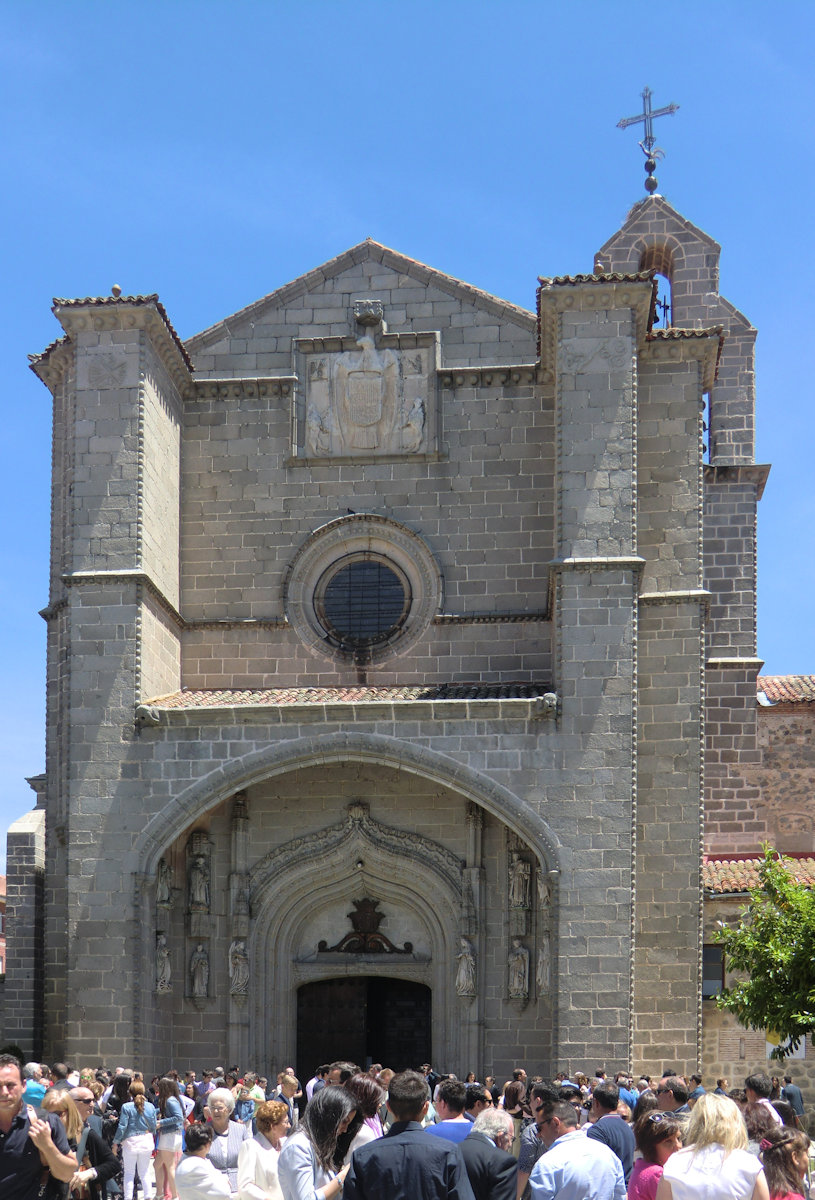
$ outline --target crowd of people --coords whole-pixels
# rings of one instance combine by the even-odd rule
[[[167,1073],[147,1080],[139,1071],[22,1063],[5,1053],[0,1056],[0,1200],[194,1200],[404,1200],[809,1200],[810,1161],[801,1091],[787,1075],[783,1082],[761,1072],[746,1077],[743,1088],[730,1089],[724,1078],[708,1093],[700,1076],[683,1077],[670,1070],[658,1078],[561,1073],[549,1082],[518,1067],[504,1083],[438,1074],[428,1065],[396,1074],[378,1063],[364,1070],[345,1060],[321,1065],[303,1087],[289,1066],[273,1082],[238,1067]]]

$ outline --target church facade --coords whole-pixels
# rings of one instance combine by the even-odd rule
[[[10,834],[9,905],[37,936],[9,936],[5,1036],[40,1055],[90,1061],[253,1063],[270,1075],[291,1062],[302,1072],[333,1056],[504,1075],[520,1060],[550,1074],[565,1064],[697,1065],[702,1057],[703,861],[706,828],[723,854],[754,796],[741,768],[756,762],[755,515],[768,470],[754,463],[753,327],[718,291],[718,246],[657,196],[647,197],[597,254],[591,274],[538,280],[534,311],[515,307],[368,240],[184,343],[155,295],[54,301],[63,336],[31,363],[54,397],[53,523],[48,631],[47,766],[35,808]],[[656,273],[670,286],[671,325],[656,322]]]

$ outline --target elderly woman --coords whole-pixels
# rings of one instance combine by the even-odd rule
[[[208,1155],[210,1162],[227,1178],[231,1194],[237,1196],[238,1160],[241,1147],[246,1140],[251,1139],[251,1129],[240,1122],[231,1119],[235,1106],[235,1100],[230,1090],[224,1087],[215,1089],[208,1095],[204,1113],[211,1125],[214,1136]]]
[[[238,1164],[238,1200],[284,1200],[278,1177],[278,1157],[290,1128],[288,1107],[283,1101],[273,1101],[260,1104],[255,1118],[258,1131],[253,1139],[244,1142],[240,1149]]]
[[[747,1150],[747,1134],[741,1114],[736,1104],[727,1097],[708,1093],[699,1099],[693,1109],[687,1127],[685,1148],[674,1152],[667,1160],[657,1187],[656,1200],[769,1200],[768,1186],[760,1161]]]

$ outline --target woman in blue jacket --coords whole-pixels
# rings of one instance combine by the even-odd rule
[[[144,1200],[152,1200],[153,1194],[147,1177],[154,1146],[154,1137],[157,1125],[157,1113],[155,1107],[145,1099],[145,1088],[141,1081],[133,1081],[128,1088],[131,1099],[122,1106],[113,1143],[122,1146],[124,1200],[133,1200],[135,1172],[136,1168],[143,1187]]]
[[[155,1158],[155,1172],[157,1189],[159,1200],[177,1200],[177,1191],[175,1181],[175,1168],[182,1152],[182,1133],[184,1119],[178,1086],[174,1079],[165,1077],[159,1081],[158,1089],[159,1109],[160,1116],[156,1123],[159,1134]]]

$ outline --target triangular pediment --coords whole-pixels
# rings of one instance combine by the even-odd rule
[[[498,323],[511,323],[526,333],[535,334],[535,317],[533,312],[513,304],[409,257],[371,239],[366,240],[234,313],[189,339],[185,345],[193,358],[228,340],[243,337],[268,323],[274,326],[276,314],[299,308],[308,311],[304,301],[313,296],[315,304],[309,324],[320,324],[318,313],[326,315],[349,296],[370,296],[380,299],[379,292],[408,298],[414,303],[432,304],[436,297],[459,302],[462,308],[487,314]],[[398,317],[404,307],[397,301],[391,304]],[[420,289],[428,298],[417,299]],[[425,327],[432,327],[432,321],[424,321]]]

